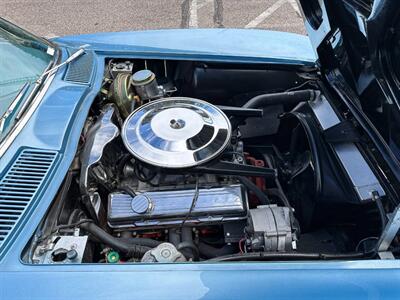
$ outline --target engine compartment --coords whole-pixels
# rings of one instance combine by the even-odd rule
[[[76,157],[52,206],[23,254],[23,259],[33,264],[191,262],[214,261],[323,259],[358,259],[374,257],[376,242],[385,224],[386,194],[375,171],[359,145],[353,141],[337,140],[336,131],[321,133],[342,117],[330,104],[319,80],[308,70],[225,63],[130,59],[107,59],[102,87],[93,105],[82,132]]]

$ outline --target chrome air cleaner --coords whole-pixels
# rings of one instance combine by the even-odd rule
[[[138,159],[146,163],[156,166],[168,168],[181,168],[197,166],[218,156],[225,148],[229,142],[231,135],[231,128],[229,119],[220,109],[211,104],[204,101],[185,97],[171,97],[150,102],[138,108],[126,119],[122,131],[123,142],[129,151]]]

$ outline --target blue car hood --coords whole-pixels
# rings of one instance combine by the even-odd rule
[[[125,53],[130,52],[138,52],[151,56],[156,54],[183,56],[193,59],[193,56],[216,56],[239,59],[244,57],[247,61],[250,57],[256,61],[266,61],[272,63],[292,63],[314,65],[316,58],[307,36],[295,34],[262,30],[230,29],[169,29],[163,30],[103,33],[69,36],[54,39],[55,42],[75,47],[88,44],[88,48],[96,51]]]

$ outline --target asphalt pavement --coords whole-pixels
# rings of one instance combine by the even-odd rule
[[[145,1],[133,0],[0,0],[0,16],[22,27],[42,36],[48,37],[108,31],[122,31],[169,28],[211,28],[215,27],[236,28],[255,28],[284,31],[305,34],[304,27],[300,12],[295,0],[149,0]]]

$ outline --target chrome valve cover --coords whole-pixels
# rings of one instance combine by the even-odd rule
[[[134,197],[120,192],[110,193],[108,201],[108,223],[111,228],[143,228],[172,225],[181,225],[184,218],[187,218],[186,223],[193,225],[200,224],[219,223],[247,218],[247,197],[243,187],[240,185],[227,185],[229,186],[210,188],[200,188],[198,198],[192,210],[191,209],[195,190],[191,189],[185,190],[176,190],[145,192]]]
[[[230,122],[226,115],[217,107],[204,101],[185,97],[171,97],[150,102],[134,111],[126,120],[122,129],[122,135],[123,141],[128,150],[138,159],[152,165],[167,168],[183,168],[196,166],[212,159],[219,155],[229,143],[231,135],[231,127]]]

